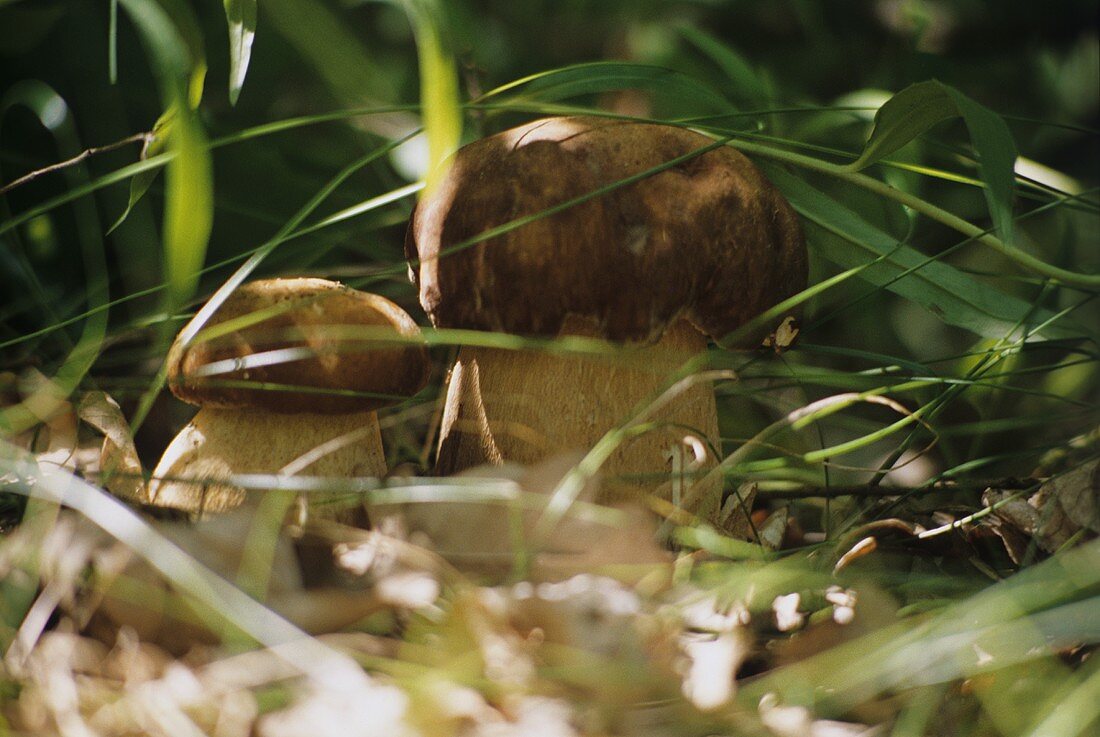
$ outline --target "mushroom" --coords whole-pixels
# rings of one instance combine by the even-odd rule
[[[384,476],[387,471],[376,410],[417,393],[427,381],[430,366],[425,346],[417,343],[419,328],[406,312],[383,296],[356,291],[336,282],[312,278],[258,280],[241,286],[227,299],[190,344],[174,343],[168,357],[168,381],[173,394],[201,409],[169,445],[155,470],[147,491],[149,504],[195,512],[222,511],[242,504],[244,490],[218,481],[234,474],[308,472],[323,477]],[[348,521],[362,521],[336,505],[321,506],[322,498],[315,509],[320,516]]]
[[[800,225],[790,204],[745,156],[698,133],[677,127],[586,117],[545,118],[472,143],[455,154],[448,173],[416,206],[406,237],[406,251],[422,305],[435,326],[542,336],[585,336],[623,342],[626,361],[610,362],[574,355],[462,345],[450,375],[438,449],[437,472],[444,476],[479,464],[513,461],[528,465],[568,448],[589,447],[660,391],[685,360],[706,350],[709,337],[722,338],[807,284],[807,256]],[[682,442],[686,428],[717,447],[719,435],[712,385],[700,381],[648,416],[661,427],[623,443],[605,464],[604,501],[638,496],[638,476],[657,479],[662,494],[669,495],[668,451]],[[679,158],[673,166],[568,206],[562,205]],[[552,212],[477,243],[483,232],[553,208]],[[613,475],[635,477],[635,483],[613,485]]]

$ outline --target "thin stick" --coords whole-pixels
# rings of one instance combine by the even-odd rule
[[[861,497],[891,497],[917,493],[929,493],[946,492],[982,488],[1010,489],[1014,490],[1031,487],[1038,483],[1036,479],[1003,478],[999,479],[945,481],[914,487],[890,487],[870,484],[769,490],[761,489],[758,493],[761,499],[793,499],[824,498],[829,499],[848,496]]]
[[[141,132],[115,142],[101,146],[90,148],[67,160],[50,165],[41,169],[35,170],[7,184],[0,187],[0,195],[6,194],[17,187],[44,175],[75,165],[96,154],[112,151],[133,143],[145,143],[152,134],[148,132]]]

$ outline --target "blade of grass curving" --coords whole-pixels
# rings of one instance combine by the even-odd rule
[[[197,108],[202,96],[207,68],[203,40],[197,24],[189,9],[177,0],[137,0],[133,3],[122,0],[126,5],[135,23],[143,33],[147,46],[157,62],[162,101],[165,109],[148,134],[141,153],[141,160],[152,158],[173,148],[168,142],[176,125],[189,125],[189,118],[177,123],[179,99],[185,99],[190,110]],[[139,200],[145,195],[158,173],[157,169],[151,169],[135,176],[132,181],[127,205],[108,231],[109,235],[125,221]],[[185,93],[181,95],[172,88],[180,75],[186,76]],[[150,18],[134,17],[134,8],[141,5],[149,6],[146,11]],[[151,17],[163,16],[165,22],[151,21]],[[180,54],[180,43],[184,48]]]
[[[155,62],[166,112],[162,118],[165,135],[158,136],[175,155],[167,166],[163,241],[169,305],[182,305],[196,288],[213,220],[213,183],[208,143],[194,110],[201,98],[206,67],[196,23],[188,7],[173,0],[162,0],[165,5],[149,0],[120,0],[145,40],[148,53]]]
[[[446,43],[444,15],[441,6],[432,0],[404,0],[404,5],[412,23],[416,39],[419,66],[422,125],[428,142],[429,159],[424,192],[430,192],[445,173],[448,160],[461,143],[463,116],[458,90],[458,80],[454,60]]]
[[[951,213],[909,193],[896,189],[881,181],[854,171],[849,168],[811,157],[780,149],[770,145],[763,145],[740,139],[735,146],[746,153],[781,161],[837,178],[894,200],[973,239],[978,242],[997,251],[1022,267],[1072,286],[1093,289],[1100,287],[1100,275],[1078,272],[1052,265],[1018,248],[1008,245],[994,235]]]
[[[414,194],[422,188],[422,183],[414,183],[363,202],[328,216],[317,222],[293,231],[281,239],[276,239],[281,243],[314,233],[320,230],[401,200]],[[44,336],[85,319],[94,314],[125,303],[162,292],[167,288],[164,283],[119,298],[79,314],[58,321],[47,327],[0,342],[0,349],[2,349]],[[260,251],[270,246],[268,242],[256,247],[204,267],[200,274],[211,273],[251,257]],[[147,324],[144,322],[138,322],[130,327]],[[395,269],[388,269],[386,273],[396,273]]]
[[[255,250],[214,293],[184,327],[177,338],[184,346],[190,343],[220,306],[279,245],[289,239],[296,228],[344,181],[358,170],[384,156],[418,132],[414,130],[404,138],[388,142],[348,165],[323,187],[293,216],[286,223],[275,236]],[[167,378],[167,363],[164,362],[142,398],[131,422],[132,430],[136,432],[146,417]],[[384,195],[373,199],[371,208],[361,208],[360,213],[383,206],[394,199]]]
[[[508,98],[512,104],[556,101],[572,97],[625,89],[643,89],[696,101],[716,112],[726,113],[733,109],[732,104],[717,92],[698,81],[676,70],[651,65],[622,62],[608,62],[603,61],[571,65],[530,75],[495,88],[475,100],[473,104],[481,104],[509,93]]]
[[[812,324],[806,326],[806,330],[812,330],[838,317],[846,311],[854,308],[875,292],[872,290],[856,297],[832,309],[826,314],[816,316]],[[1023,220],[1063,206],[1068,202],[1077,201],[1080,196],[1074,195],[1064,199],[1055,199],[1034,208],[1020,215],[1016,220]],[[905,270],[901,271],[882,286],[888,288],[893,282],[905,278],[917,270],[923,268],[932,257],[928,257],[924,261]],[[934,259],[942,259],[971,243],[973,239],[965,239],[943,250]],[[1076,324],[1072,324],[1073,328],[1077,329],[1077,334],[1063,340],[1070,341],[1076,338],[1087,337],[1087,332]],[[1002,277],[1005,275],[997,273],[979,274],[969,270],[959,270],[962,274],[971,276],[982,275],[992,277]],[[1072,323],[1066,323],[1061,326],[1069,328]],[[1040,336],[1035,336],[1034,340],[1039,341]]]
[[[684,24],[677,29],[681,36],[709,58],[719,67],[732,84],[729,95],[740,105],[750,109],[768,104],[771,96],[765,84],[753,70],[745,58],[724,42],[692,25]]]
[[[929,258],[872,225],[855,213],[804,180],[776,167],[766,167],[769,176],[806,220],[839,237],[814,239],[815,243],[824,257],[847,269],[865,263],[868,259],[890,254],[878,264],[860,272],[859,277],[914,301],[946,322],[986,337],[1001,338],[1028,316],[1032,324],[1048,320],[1053,314],[1046,310],[1034,310],[1030,304],[970,277],[948,264]],[[1084,332],[1060,323],[1049,323],[1042,333],[1047,338],[1066,338],[1082,336]],[[908,270],[905,278],[895,278]]]
[[[74,205],[86,281],[87,315],[79,338],[50,381],[18,404],[0,411],[0,430],[14,434],[38,424],[42,418],[51,414],[75,389],[97,357],[106,335],[107,323],[108,279],[99,219],[93,201],[85,200]],[[38,118],[41,124],[55,139],[59,151],[64,157],[82,150],[76,129],[67,104],[51,87],[40,81],[24,81],[9,89],[0,103],[0,119],[11,106],[20,105],[30,109]],[[72,187],[87,181],[86,168],[82,165],[69,168],[65,175]]]
[[[232,105],[236,104],[248,70],[257,22],[257,0],[224,0],[224,4],[229,40],[229,100]]]
[[[876,112],[874,128],[863,152],[848,168],[857,172],[899,149],[940,122],[958,117],[964,121],[978,157],[988,205],[995,229],[1006,244],[1013,245],[1012,206],[1016,149],[1011,133],[1002,118],[951,86],[932,80],[912,85],[893,96]]]

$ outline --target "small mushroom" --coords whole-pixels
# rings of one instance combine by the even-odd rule
[[[429,363],[426,348],[417,342],[420,330],[408,314],[383,296],[360,292],[329,280],[309,278],[252,281],[234,292],[188,345],[177,341],[169,353],[168,385],[176,396],[201,408],[168,447],[155,470],[147,491],[149,504],[194,512],[223,511],[240,505],[245,491],[220,481],[233,474],[294,474],[304,471],[322,477],[384,476],[387,471],[376,410],[417,393],[427,382]],[[321,516],[356,522],[356,516],[321,498],[314,510]]]
[[[795,211],[752,163],[738,151],[684,128],[586,117],[547,118],[477,141],[458,151],[444,180],[418,203],[405,240],[421,303],[435,326],[538,336],[583,335],[623,342],[626,362],[463,345],[450,375],[439,446],[437,472],[444,475],[481,464],[513,461],[529,465],[568,448],[589,447],[663,388],[676,368],[708,347],[708,337],[723,338],[771,306],[805,288],[808,256]],[[719,436],[712,386],[701,381],[649,416],[662,427],[625,442],[605,465],[605,501],[638,495],[638,484],[614,484],[613,475],[659,479],[641,487],[670,495],[669,449],[681,446],[687,428],[717,447]],[[485,231],[575,200],[708,146],[712,149],[642,179],[618,187],[474,244]]]

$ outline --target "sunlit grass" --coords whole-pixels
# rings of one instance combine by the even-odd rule
[[[544,540],[569,519],[626,530],[625,513],[583,501],[582,493],[624,441],[657,428],[648,417],[692,382],[714,381],[722,425],[714,468],[684,473],[688,484],[715,473],[726,502],[754,483],[763,507],[799,519],[808,534],[791,547],[737,540],[655,501],[649,505],[664,516],[660,542],[678,555],[667,577],[694,602],[713,599],[749,612],[753,637],[775,650],[750,659],[733,700],[706,718],[692,711],[691,726],[710,734],[746,718],[758,728],[762,703],[807,707],[812,717],[871,722],[886,712],[896,735],[936,733],[938,711],[958,708],[979,734],[1084,734],[1095,721],[1098,547],[1082,533],[1053,556],[1031,548],[1023,565],[1010,560],[989,531],[996,509],[980,500],[987,486],[1024,500],[1048,479],[1096,456],[1095,275],[1072,258],[1094,234],[1066,225],[1053,243],[1006,243],[977,209],[941,195],[940,186],[982,199],[990,184],[974,150],[945,129],[916,131],[927,152],[885,159],[863,172],[851,171],[863,140],[812,135],[806,122],[865,120],[872,109],[814,104],[760,84],[754,110],[737,110],[714,82],[651,64],[608,62],[570,65],[521,77],[460,103],[451,52],[427,10],[410,5],[420,45],[421,104],[355,106],[344,88],[332,113],[289,116],[206,139],[201,128],[169,151],[87,178],[75,168],[55,187],[0,222],[0,235],[17,246],[37,218],[78,217],[84,268],[82,293],[50,297],[65,281],[43,272],[36,288],[5,296],[0,309],[0,371],[36,367],[53,381],[28,394],[15,373],[1,385],[4,443],[0,456],[0,526],[7,529],[33,500],[21,526],[46,534],[58,529],[61,506],[74,510],[149,563],[192,619],[229,649],[271,652],[312,684],[366,693],[368,678],[388,677],[414,696],[450,680],[495,700],[510,688],[468,664],[446,661],[448,649],[478,657],[466,628],[500,626],[466,600],[484,581],[446,566],[429,548],[403,552],[430,561],[444,588],[436,605],[380,627],[398,655],[353,653],[312,636],[265,600],[285,518],[296,497],[322,496],[337,505],[464,505],[538,515],[528,538],[515,526],[505,566],[509,582],[531,571]],[[166,235],[178,266],[130,294],[107,268],[102,223],[112,220],[95,198],[162,169],[210,161],[216,174],[225,147],[291,145],[322,125],[337,130],[392,113],[423,117],[433,168],[459,143],[460,130],[544,114],[580,114],[663,122],[705,131],[714,143],[645,172],[450,245],[453,254],[630,185],[720,146],[730,145],[761,161],[807,221],[817,283],[684,365],[560,478],[536,494],[508,476],[437,478],[429,475],[442,374],[423,393],[381,414],[391,462],[415,465],[407,476],[336,478],[302,474],[236,474],[224,480],[265,502],[249,528],[236,575],[210,570],[171,541],[165,530],[109,495],[59,451],[42,422],[63,414],[88,390],[100,388],[121,401],[139,439],[149,430],[150,411],[164,392],[164,336],[200,342],[271,316],[264,312],[210,328],[205,324],[233,289],[252,277],[308,273],[341,276],[351,287],[383,289],[412,305],[398,230],[424,182],[377,175],[394,151],[421,133],[416,124],[388,137],[366,136],[355,155],[328,169],[294,213],[263,212],[274,233],[236,244],[216,262],[203,257],[204,222],[187,217],[210,205],[213,239],[235,193],[218,191],[202,168],[148,191],[164,203]],[[537,337],[425,327],[422,336],[440,365],[460,346],[547,354],[628,367],[636,355],[607,341],[575,336]],[[4,588],[3,643],[32,645],[45,630],[54,571],[40,569],[36,554]],[[1072,194],[1009,172],[1019,197],[1012,223],[1018,233],[1097,214],[1096,187]],[[610,684],[648,693],[611,658],[562,649],[521,692],[583,691],[585,667],[616,674]],[[798,642],[820,638],[839,606],[826,598],[834,585],[868,598],[856,615],[880,619],[798,656]],[[725,349],[733,340],[798,309],[803,313],[799,342],[784,352]],[[599,96],[636,89],[682,105],[682,115],[647,116],[608,111]],[[794,635],[772,625],[775,598],[800,593],[808,625]],[[238,36],[229,93],[245,103],[255,76]],[[905,215],[906,233],[851,200],[851,188]],[[753,72],[702,35],[692,41],[730,75]],[[356,351],[384,336],[333,326],[327,336]],[[636,590],[678,613],[688,608],[661,586],[647,582]],[[922,319],[935,326],[916,349],[893,334]],[[145,579],[126,580],[133,607],[155,591]],[[327,531],[351,548],[375,532]],[[836,567],[867,536],[880,548]],[[342,262],[336,249],[353,238],[357,263]],[[58,157],[73,155],[83,146],[58,136]],[[321,73],[328,88],[341,88],[340,69]],[[302,391],[300,386],[252,384],[258,391]],[[318,49],[308,62],[318,68],[333,50]],[[119,39],[112,15],[110,69]],[[194,126],[217,117],[200,106]],[[932,241],[932,225],[953,233]],[[1059,130],[1096,135],[1069,124]]]

